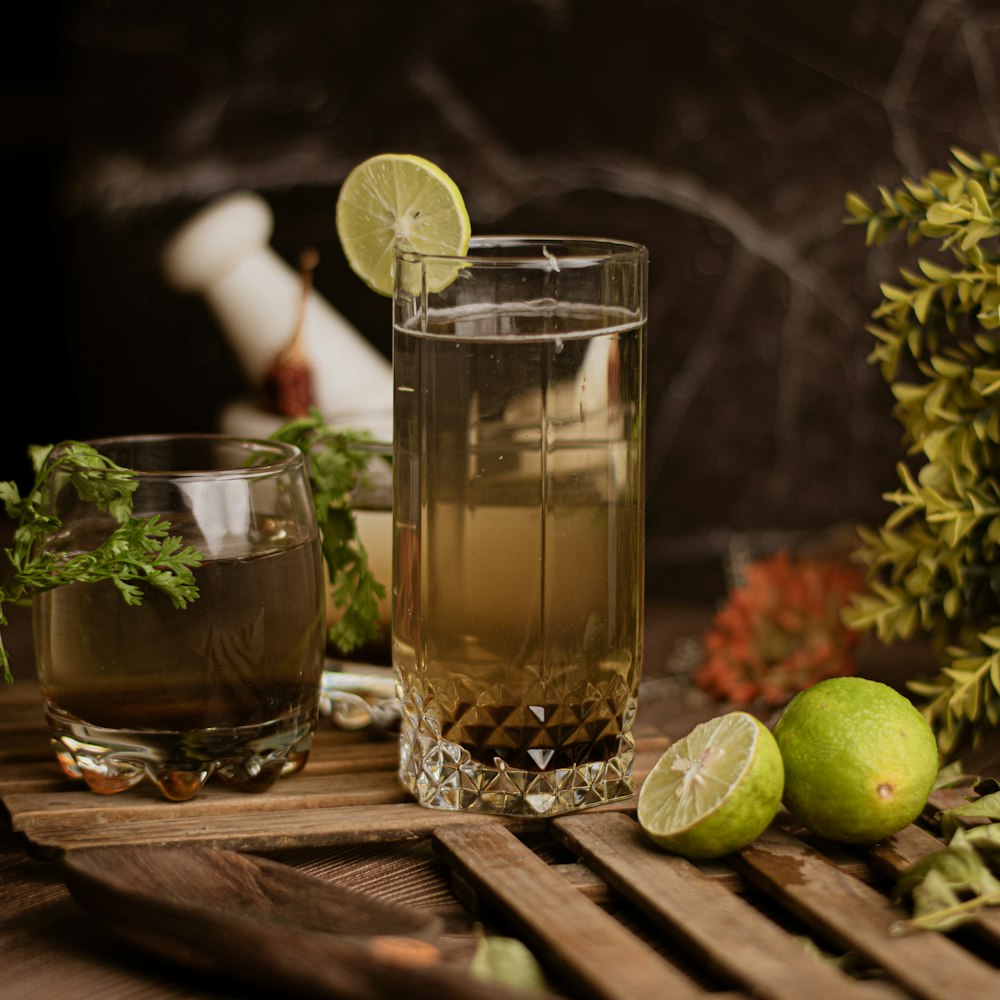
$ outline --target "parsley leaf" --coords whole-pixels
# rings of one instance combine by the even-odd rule
[[[374,576],[370,568],[367,553],[358,535],[355,515],[350,504],[350,495],[364,474],[369,456],[359,445],[372,439],[365,431],[339,431],[330,427],[316,408],[312,407],[307,416],[291,420],[272,434],[270,438],[297,445],[307,457],[308,473],[334,605],[343,611],[342,617],[330,627],[329,639],[344,654],[379,636],[378,602],[385,597],[385,587]]]
[[[183,608],[199,596],[192,569],[201,563],[203,556],[194,546],[185,546],[180,538],[169,535],[170,523],[156,516],[141,518],[132,517],[132,500],[137,484],[135,474],[104,457],[93,446],[69,440],[56,446],[32,446],[29,450],[36,479],[24,498],[14,482],[0,482],[0,498],[9,516],[17,522],[11,546],[4,550],[13,571],[0,588],[0,627],[8,625],[3,605],[28,603],[35,594],[70,584],[112,580],[129,606],[142,603],[142,583],[165,593],[176,608]],[[61,527],[60,519],[42,510],[42,498],[47,482],[57,473],[67,475],[81,501],[92,503],[112,516],[118,525],[94,550],[73,553],[44,548],[45,540]],[[13,681],[8,654],[0,637],[0,667],[8,683]]]

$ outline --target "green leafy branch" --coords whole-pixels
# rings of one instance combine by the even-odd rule
[[[978,158],[956,148],[949,170],[933,170],[919,181],[904,180],[897,189],[878,188],[880,203],[874,208],[854,192],[847,194],[848,224],[864,225],[867,246],[881,245],[895,233],[904,233],[909,248],[929,239],[937,244],[937,259],[921,256],[915,268],[900,268],[901,282],[881,284],[882,299],[868,328],[876,343],[867,360],[878,366],[894,397],[893,413],[902,426],[906,459],[896,466],[901,487],[883,496],[894,508],[879,531],[861,528],[859,558],[868,568],[868,590],[854,599],[844,618],[850,627],[872,630],[885,642],[922,633],[931,639],[943,663],[938,677],[912,682],[913,691],[925,699],[924,711],[936,729],[943,752],[950,753],[967,734],[976,739],[1000,720],[1000,674],[994,667],[994,638],[1000,635],[1000,487],[996,478],[1000,440],[1000,260],[995,239],[1000,233],[1000,158],[985,152]]]
[[[384,585],[376,579],[370,568],[367,553],[358,536],[356,519],[350,503],[350,497],[364,473],[369,454],[360,446],[371,439],[363,431],[336,431],[329,426],[315,407],[307,416],[291,420],[272,435],[272,439],[296,444],[308,458],[309,478],[334,605],[344,613],[331,627],[328,638],[345,654],[378,636],[378,605],[386,593]]]
[[[110,579],[128,605],[142,604],[142,585],[151,586],[168,596],[174,606],[182,609],[199,596],[192,569],[201,563],[202,553],[169,534],[170,524],[155,515],[148,518],[132,517],[132,498],[137,485],[134,473],[113,463],[87,444],[69,441],[56,446],[34,446],[29,450],[36,480],[23,498],[15,482],[0,482],[0,497],[8,515],[17,522],[11,546],[5,550],[12,571],[0,590],[0,627],[8,624],[3,605],[28,603],[36,594],[73,583],[91,583]],[[118,524],[97,547],[89,551],[71,552],[45,547],[45,542],[62,527],[59,518],[42,510],[42,496],[49,481],[56,476],[67,478],[82,502],[91,503],[110,515]],[[0,668],[8,682],[13,681],[8,654],[0,638]]]
[[[988,153],[977,159],[960,150],[953,150],[955,161],[950,172],[932,171],[919,184],[906,180],[894,193],[880,186],[881,207],[873,208],[857,193],[847,195],[848,224],[865,225],[867,246],[883,244],[895,230],[903,231],[911,248],[924,239],[940,240],[938,248],[946,263],[919,258],[916,270],[900,268],[903,284],[881,283],[883,300],[871,315],[882,322],[866,327],[877,342],[868,360],[879,365],[897,400],[897,413],[914,442],[940,447],[939,437],[964,427],[978,441],[1000,442],[1000,397],[1000,339],[1000,289],[997,251],[988,241],[1000,234],[1000,159]],[[911,360],[926,381],[918,384],[898,380],[900,365]],[[976,442],[972,440],[953,449],[958,454]]]
[[[1000,626],[975,635],[972,647],[950,646],[944,650],[945,662],[937,676],[929,679],[910,681],[910,687],[916,695],[924,700],[926,714],[938,724],[939,741],[946,752],[952,753],[965,733],[981,733],[1000,724]]]

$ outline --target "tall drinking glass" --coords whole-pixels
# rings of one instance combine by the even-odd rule
[[[393,660],[401,711],[400,778],[418,801],[426,806],[543,817],[611,801],[632,794],[633,722],[641,666],[643,603],[645,350],[647,251],[637,244],[599,239],[497,237],[473,239],[467,257],[441,258],[401,250],[396,257],[394,304],[394,515]]]
[[[317,718],[325,634],[325,591],[315,515],[301,451],[288,444],[205,435],[114,438],[91,442],[108,459],[135,472],[134,516],[158,515],[171,524],[170,532],[202,551],[204,561],[194,570],[199,597],[180,610],[162,592],[146,587],[141,605],[128,606],[112,582],[75,583],[43,593],[34,600],[33,615],[39,678],[56,755],[67,774],[84,778],[92,790],[102,793],[120,792],[148,779],[170,800],[191,799],[213,773],[243,791],[261,791],[306,763]],[[45,545],[68,553],[94,550],[116,523],[77,493],[67,473],[57,472],[49,478],[44,504],[62,523]]]

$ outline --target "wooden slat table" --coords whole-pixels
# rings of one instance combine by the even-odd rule
[[[50,753],[35,686],[22,679],[0,696],[0,797],[10,830],[0,836],[0,951],[4,958],[0,996],[27,997],[47,995],[162,998],[248,996],[246,988],[134,953],[94,923],[65,889],[58,860],[67,851],[114,844],[197,845],[256,853],[444,917],[453,954],[471,957],[479,930],[520,937],[544,966],[554,994],[572,998],[695,997],[840,998],[888,997],[961,1000],[999,995],[1000,911],[987,913],[961,935],[892,932],[902,913],[890,904],[886,888],[908,864],[941,844],[916,826],[872,850],[860,851],[816,841],[783,815],[758,842],[733,857],[697,864],[666,854],[647,843],[634,818],[635,800],[549,821],[503,819],[437,812],[410,803],[395,781],[395,740],[340,732],[323,723],[308,768],[261,795],[241,794],[214,782],[189,803],[167,803],[143,787],[112,797],[97,796],[63,777]],[[641,730],[636,772],[640,781],[670,741],[661,731]],[[822,954],[851,954],[865,977],[852,976]]]

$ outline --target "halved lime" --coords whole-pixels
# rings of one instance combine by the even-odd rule
[[[641,827],[654,842],[678,855],[694,858],[720,857],[749,844],[767,828],[780,807],[784,781],[782,757],[772,733],[761,721],[748,713],[736,711],[712,719],[699,725],[667,749],[644,780],[640,790],[637,815]]]
[[[397,247],[431,255],[463,256],[467,253],[471,231],[470,221],[462,195],[454,181],[442,170],[430,161],[415,155],[386,153],[365,160],[351,171],[341,188],[336,207],[336,224],[339,239],[350,266],[375,292],[388,296],[393,292],[393,257]],[[429,291],[437,291],[454,279],[456,269],[452,266],[437,269]]]

